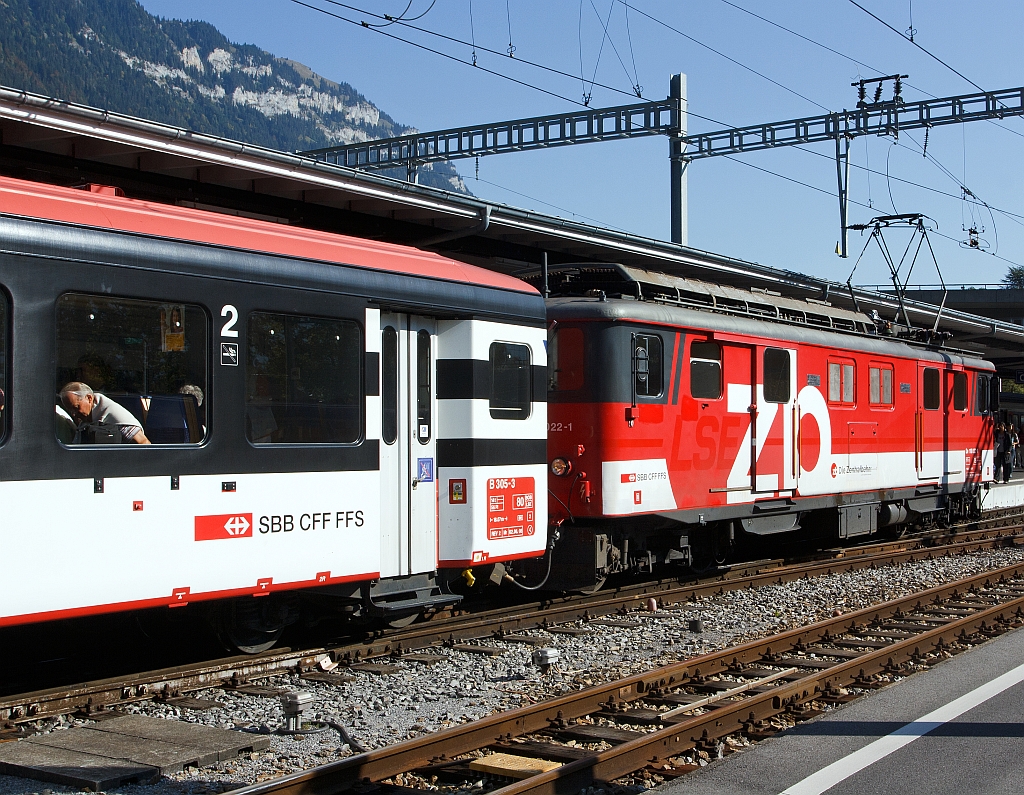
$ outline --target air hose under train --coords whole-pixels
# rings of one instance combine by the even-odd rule
[[[551,575],[553,558],[553,550],[560,537],[559,529],[554,528],[551,532],[546,552],[548,560],[546,574],[539,584],[529,586],[525,585],[516,580],[511,575],[506,573],[501,581],[513,584],[522,590],[531,591],[535,591],[541,589],[547,582]]]

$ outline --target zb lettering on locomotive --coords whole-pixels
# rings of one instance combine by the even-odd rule
[[[295,515],[290,514],[274,515],[261,515],[258,520],[258,531],[262,534],[266,534],[299,531],[305,531],[356,528],[364,527],[364,513],[361,509],[347,511],[330,511],[306,513]]]

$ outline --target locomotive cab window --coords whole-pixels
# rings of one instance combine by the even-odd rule
[[[873,406],[879,406],[884,407],[893,405],[892,379],[893,375],[892,368],[887,366],[871,366],[869,370],[869,403]]]
[[[720,399],[723,393],[722,386],[721,348],[719,344],[714,342],[696,340],[691,343],[690,350],[690,386],[691,396],[695,398],[712,399]]]
[[[765,348],[763,355],[763,391],[765,402],[788,403],[791,395],[790,376],[790,354],[787,350],[772,348]]]
[[[937,410],[940,406],[940,378],[938,369],[932,368],[925,368],[923,375],[923,407],[927,410]]]
[[[828,399],[830,403],[853,406],[855,402],[855,365],[851,362],[841,362],[829,361],[828,366],[828,377],[829,381],[828,388]]]
[[[661,337],[656,335],[642,335],[638,334],[633,336],[633,344],[632,365],[634,392],[636,396],[657,397],[661,395],[663,390],[663,362],[662,353],[663,347]]]
[[[250,442],[257,444],[332,444],[354,443],[360,439],[362,424],[362,403],[361,364],[363,348],[360,327],[354,321],[254,312],[248,318],[248,349],[246,383],[246,434]]]
[[[953,411],[966,411],[968,406],[968,381],[966,372],[959,371],[951,373],[952,387],[951,401]]]
[[[208,335],[206,312],[197,305],[74,294],[65,294],[58,299],[56,322],[57,354],[55,424],[57,439],[66,444],[199,444],[206,434]]]
[[[984,375],[978,374],[975,379],[976,385],[976,413],[979,415],[986,415],[989,411],[989,396],[990,392],[989,377]]]
[[[571,327],[558,327],[549,335],[548,356],[549,391],[572,391],[580,389],[584,382],[583,364],[584,360],[584,339],[582,329]]]
[[[489,355],[491,375],[491,387],[489,407],[491,417],[496,419],[517,420],[526,420],[531,414],[532,379],[530,349],[528,345],[495,342],[490,345]]]

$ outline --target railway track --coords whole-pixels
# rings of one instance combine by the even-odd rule
[[[546,702],[488,716],[477,721],[238,790],[239,795],[330,795],[358,787],[359,793],[389,793],[474,786],[495,795],[564,795],[643,771],[666,779],[682,775],[695,767],[682,756],[691,751],[716,756],[725,737],[764,738],[782,726],[805,720],[895,678],[918,670],[1008,630],[1024,626],[1024,564],[1015,564],[848,614],[604,684]]]
[[[210,688],[247,686],[261,679],[284,673],[319,674],[325,661],[347,667],[382,657],[400,656],[442,644],[453,646],[470,640],[511,638],[530,630],[628,612],[654,597],[662,607],[731,590],[745,589],[817,576],[1013,545],[1024,541],[1024,525],[1018,523],[965,531],[950,540],[947,532],[924,534],[910,538],[830,551],[828,559],[787,564],[779,559],[738,565],[706,579],[686,581],[671,579],[625,585],[589,595],[561,597],[478,612],[444,616],[400,630],[387,631],[350,643],[297,650],[283,649],[254,656],[239,656],[0,697],[0,727],[6,725],[7,737],[21,734],[20,725],[44,718],[75,713],[90,716],[134,702],[157,699],[173,704],[190,692]],[[1009,521],[1005,517],[992,523]]]

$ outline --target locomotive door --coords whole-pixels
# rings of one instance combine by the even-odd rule
[[[915,419],[915,454],[918,477],[922,479],[937,479],[943,474],[944,427],[944,411],[942,403],[941,374],[939,368],[919,366],[917,391],[918,395],[917,408]]]
[[[436,412],[433,383],[436,355],[436,321],[428,318],[381,313],[381,394],[382,412],[380,458],[381,490],[381,577],[388,577],[432,571],[436,568],[437,531],[436,460]]]
[[[760,350],[760,374],[757,398],[757,420],[755,426],[756,443],[755,456],[755,491],[761,493],[794,490],[797,486],[799,464],[796,437],[798,421],[796,378],[797,351],[793,349],[766,347]]]
[[[720,461],[732,461],[725,489],[715,487],[712,492],[728,492],[728,502],[737,502],[750,498],[740,492],[753,491],[756,466],[757,437],[756,433],[757,395],[756,349],[751,346],[722,342],[723,370],[727,392],[727,415],[723,419]],[[746,415],[746,419],[739,418],[733,415]]]

